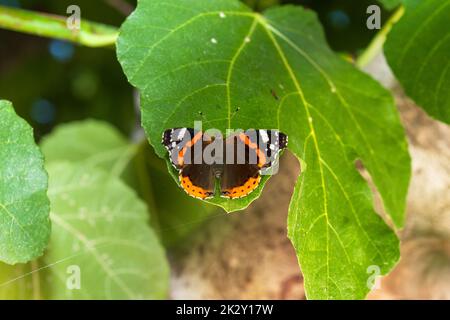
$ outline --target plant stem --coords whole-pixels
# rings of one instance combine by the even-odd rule
[[[38,275],[39,268],[38,259],[31,261],[32,288],[33,288],[33,299],[36,300],[41,300],[41,290],[39,274]]]
[[[382,28],[377,34],[371,42],[367,48],[357,59],[356,64],[359,68],[362,68],[368,64],[381,50],[392,27],[403,15],[405,10],[403,6],[400,6],[389,19]]]
[[[72,30],[68,28],[66,23],[67,17],[47,14],[2,6],[0,6],[0,28],[41,36],[65,40],[91,47],[98,47],[111,46],[115,44],[118,34],[118,29],[114,27],[88,21],[82,20],[80,24],[80,28]]]

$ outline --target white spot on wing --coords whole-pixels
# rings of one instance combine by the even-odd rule
[[[260,133],[263,143],[267,143],[269,140],[269,138],[266,130],[260,130]]]
[[[187,129],[186,128],[182,128],[184,129],[181,129],[177,137],[178,140],[182,140],[185,134]]]

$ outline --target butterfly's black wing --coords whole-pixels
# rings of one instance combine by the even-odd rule
[[[248,134],[249,138],[258,145],[259,150],[263,153],[265,158],[263,168],[268,168],[272,166],[278,159],[280,153],[283,149],[287,147],[288,139],[287,135],[277,130],[253,130],[256,132]]]
[[[186,165],[181,169],[179,177],[181,187],[191,196],[202,199],[206,199],[210,198],[214,196],[215,178],[212,169],[210,165],[202,164],[189,164],[191,165]]]
[[[221,179],[221,196],[232,199],[244,197],[256,189],[260,181],[260,167],[258,164],[258,157],[257,150],[245,134],[241,133],[230,137],[226,140],[225,152],[229,154],[223,157],[227,160],[224,165],[223,172]],[[229,157],[230,153],[234,156]]]
[[[210,165],[204,164],[202,160],[202,155],[204,148],[211,142],[203,140],[203,133],[190,128],[176,128],[166,130],[163,134],[163,138],[162,143],[168,151],[171,163],[179,172],[180,186],[191,196],[202,199],[211,198],[214,194],[215,179]]]
[[[183,149],[199,132],[191,128],[174,128],[165,130],[162,136],[162,143],[168,151],[170,161],[175,168],[179,170],[181,169],[183,164],[178,157],[179,154]]]
[[[225,163],[224,170],[221,182],[221,191],[223,197],[232,198],[238,198],[246,196],[258,187],[262,175],[267,174],[275,174],[277,167],[279,154],[287,145],[288,139],[286,135],[276,130],[248,130],[244,133],[238,134],[227,139],[227,146],[232,145],[235,151],[234,158],[234,163]],[[236,151],[243,148],[244,147],[245,152],[241,153],[236,156]],[[242,161],[242,153],[243,155],[244,161]]]

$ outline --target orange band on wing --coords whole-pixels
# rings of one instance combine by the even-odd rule
[[[187,194],[193,197],[199,198],[202,199],[210,198],[213,196],[213,192],[204,189],[200,187],[195,186],[188,177],[180,175],[180,184]]]
[[[245,144],[249,146],[249,148],[253,149],[256,151],[258,159],[258,165],[260,168],[264,166],[266,163],[266,158],[264,153],[259,149],[257,144],[252,142],[249,138],[248,136],[243,133],[241,133],[240,132],[239,137]]]
[[[192,140],[188,142],[178,154],[178,164],[179,166],[183,166],[184,162],[184,156],[186,152],[187,148],[189,148],[193,146],[202,136],[202,132],[198,132],[193,138]]]
[[[248,179],[243,186],[236,187],[229,189],[223,190],[222,192],[222,196],[232,199],[236,198],[240,198],[246,196],[257,188],[260,182],[261,178],[261,176],[257,176],[257,177]]]

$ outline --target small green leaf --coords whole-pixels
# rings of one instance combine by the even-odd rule
[[[405,14],[393,27],[387,38],[384,49],[389,64],[408,95],[430,115],[443,122],[450,123],[450,77],[450,62],[449,58],[450,48],[450,30],[449,26],[450,8],[450,0],[404,0]]]
[[[41,142],[41,148],[47,163],[55,161],[67,161],[80,163],[87,167],[99,167],[111,173],[111,175],[120,175],[131,159],[136,154],[137,146],[128,142],[117,130],[107,123],[96,120],[84,120],[86,121],[73,122],[59,126]]]
[[[43,157],[34,140],[32,128],[16,114],[11,103],[0,99],[0,260],[10,264],[27,262],[41,255],[46,247],[50,233],[49,206],[49,201],[46,194],[47,188],[47,175],[43,165]]]
[[[43,259],[45,265],[51,266],[45,270],[44,296],[53,299],[159,299],[167,297],[168,287],[169,267],[163,250],[156,236],[147,223],[148,215],[146,206],[135,194],[132,190],[117,178],[101,170],[67,163],[52,163],[48,168],[50,179],[49,197],[52,203],[51,217],[53,224],[53,230],[49,248]],[[70,289],[67,285],[71,270],[76,270],[71,265],[80,270],[81,289]]]
[[[403,225],[405,200],[410,172],[409,156],[403,130],[391,95],[376,82],[334,54],[328,47],[318,20],[314,13],[295,6],[286,6],[268,10],[262,15],[252,12],[243,3],[227,0],[190,0],[142,1],[122,26],[117,45],[118,58],[130,82],[142,92],[142,124],[158,155],[167,158],[166,151],[160,144],[161,134],[166,128],[193,126],[195,120],[202,120],[204,130],[211,128],[219,129],[278,128],[289,136],[289,148],[305,165],[296,185],[289,212],[288,231],[300,261],[308,297],[315,299],[363,298],[369,290],[367,283],[369,266],[376,265],[384,275],[393,267],[399,256],[398,240],[393,232],[374,211],[370,190],[355,168],[355,160],[361,159],[379,190],[388,213],[397,226]],[[262,190],[263,182],[260,188],[249,197],[237,200],[218,200],[214,202],[229,211],[245,208]]]

